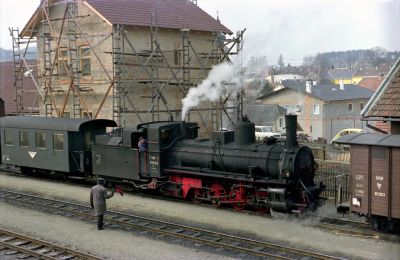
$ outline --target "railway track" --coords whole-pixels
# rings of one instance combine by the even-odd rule
[[[357,221],[348,220],[348,219],[327,218],[323,218],[316,226],[319,228],[323,229],[335,234],[339,235],[352,236],[356,237],[376,239],[388,241],[399,242],[400,240],[400,235],[390,234],[375,231],[370,224]]]
[[[74,250],[51,243],[21,234],[11,231],[0,228],[0,255],[5,255],[11,259],[27,259],[31,258],[34,259],[57,260],[65,260],[69,259],[73,260],[82,259],[92,259],[90,260],[101,259],[96,256]]]
[[[113,228],[132,231],[135,230],[142,230],[170,238],[177,238],[187,241],[191,241],[225,250],[231,253],[234,252],[241,257],[250,256],[261,257],[267,259],[341,259],[341,258],[324,254],[309,251],[263,241],[259,241],[250,239],[188,226],[124,213],[108,211],[105,217],[105,224]],[[0,201],[6,202],[12,204],[37,209],[51,213],[70,217],[74,217],[84,221],[94,221],[94,217],[91,209],[87,206],[79,204],[44,198],[29,194],[21,193],[0,189]]]

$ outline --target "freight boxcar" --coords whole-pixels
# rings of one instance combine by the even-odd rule
[[[350,145],[351,147],[351,190],[350,211],[358,215],[367,217],[377,230],[386,231],[398,231],[400,220],[400,135],[377,134],[364,133],[362,134],[352,134],[346,135],[337,140],[336,143]]]

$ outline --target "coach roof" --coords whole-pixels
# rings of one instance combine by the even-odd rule
[[[356,145],[372,145],[376,146],[395,147],[400,147],[400,136],[398,135],[385,134],[369,133],[363,133],[359,134],[348,134],[343,136],[339,138],[335,141],[334,142],[339,144]]]
[[[7,117],[0,118],[0,127],[5,128],[18,128],[31,129],[54,130],[67,131],[72,132],[76,132],[80,131],[82,127],[88,126],[103,127],[116,127],[117,125],[114,120],[102,119],[80,119],[58,118],[35,117],[29,116],[11,116]]]

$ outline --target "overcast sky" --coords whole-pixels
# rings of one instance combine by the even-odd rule
[[[400,0],[250,0],[198,0],[198,5],[214,17],[219,13],[219,17],[222,23],[234,32],[246,28],[245,41],[248,53],[267,56],[270,64],[276,64],[279,54],[282,54],[286,63],[299,64],[304,56],[318,52],[357,49],[366,49],[378,46],[391,50],[400,50]],[[39,4],[41,0],[0,0],[0,48],[11,49],[11,40],[8,30],[9,26],[23,27]]]

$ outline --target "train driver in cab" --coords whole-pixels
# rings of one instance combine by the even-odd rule
[[[138,148],[139,152],[147,152],[148,144],[147,145],[147,140],[145,139],[141,136],[140,136],[138,144]]]

